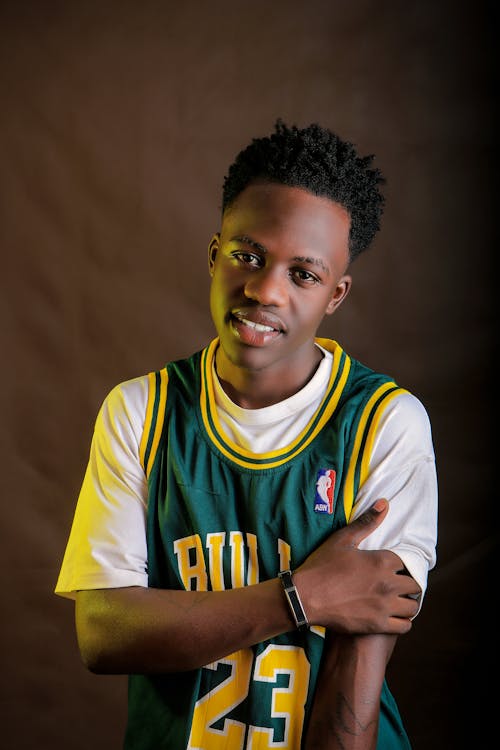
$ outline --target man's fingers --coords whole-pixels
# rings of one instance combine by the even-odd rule
[[[342,534],[345,540],[353,546],[358,546],[360,542],[379,526],[387,514],[389,506],[388,500],[383,499],[379,499],[366,511],[360,516],[338,532],[336,534]]]
[[[392,634],[402,635],[407,633],[411,630],[412,626],[412,621],[406,618],[391,617],[389,621],[389,625],[388,632]]]
[[[392,614],[396,617],[409,619],[414,617],[417,613],[419,608],[419,604],[417,600],[410,598],[403,597],[399,597],[399,600],[394,607]]]

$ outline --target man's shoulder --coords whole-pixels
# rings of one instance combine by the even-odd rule
[[[119,401],[134,402],[138,400],[144,401],[151,389],[152,384],[159,383],[164,379],[168,380],[175,372],[190,370],[195,370],[209,349],[213,347],[213,341],[209,345],[185,357],[174,358],[167,361],[162,365],[141,375],[121,381],[113,387],[107,395],[106,400],[110,400],[115,403]]]
[[[361,374],[365,374],[369,376],[381,377],[391,379],[391,376],[377,371],[357,359],[337,341],[333,339],[317,337],[315,340],[318,345],[329,352],[333,356],[334,360],[342,361],[345,360],[349,363],[349,367],[357,371]]]
[[[146,409],[150,387],[148,373],[140,376],[125,380],[118,383],[107,393],[101,405],[97,420],[97,426],[101,423],[106,426],[113,424],[118,428],[128,423],[135,425],[142,425]]]
[[[317,339],[319,345],[328,350],[339,363],[339,375],[343,373],[345,377],[345,385],[340,404],[356,401],[362,409],[367,406],[367,402],[372,401],[372,406],[377,406],[376,402],[384,402],[388,413],[396,419],[401,419],[406,422],[425,424],[428,420],[427,410],[418,397],[396,379],[393,375],[376,370],[351,355],[345,350],[336,341],[328,339]]]

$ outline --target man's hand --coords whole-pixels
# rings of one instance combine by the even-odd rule
[[[369,510],[346,527],[335,532],[294,571],[293,579],[300,596],[310,624],[321,625],[342,633],[369,634],[373,633],[404,634],[411,629],[411,619],[418,612],[418,603],[411,597],[420,594],[420,586],[408,575],[401,575],[405,568],[396,554],[383,550],[369,551],[357,549],[360,542],[381,523],[387,514],[389,506],[387,500],[378,500]]]
[[[275,578],[250,586],[220,591],[190,591],[132,587],[77,592],[76,617],[78,638],[83,659],[92,672],[167,672],[194,669],[236,651],[293,629],[294,623],[279,579]],[[323,625],[338,632],[354,634],[398,634],[407,632],[411,626],[409,618],[417,612],[417,603],[405,596],[418,593],[420,587],[408,576],[398,574],[403,566],[398,557],[391,552],[358,550],[359,542],[379,525],[387,513],[388,502],[378,500],[373,508],[347,527],[337,531],[307,558],[294,574],[294,580],[311,624]]]

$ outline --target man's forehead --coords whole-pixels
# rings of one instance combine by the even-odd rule
[[[296,214],[302,216],[330,212],[343,213],[350,221],[350,215],[344,206],[324,196],[319,196],[301,187],[285,185],[281,183],[265,182],[251,182],[225,210],[223,216],[223,223],[236,217],[242,217],[250,220],[258,214],[264,214],[280,219],[284,214],[291,215]]]

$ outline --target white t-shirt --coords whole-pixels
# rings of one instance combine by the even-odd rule
[[[144,376],[117,385],[106,398],[97,417],[90,455],[55,593],[71,597],[79,590],[148,585],[146,533],[147,481],[139,459],[139,451],[148,400],[148,377]],[[365,549],[389,549],[396,553],[425,593],[428,571],[436,562],[437,516],[437,486],[434,455],[429,419],[421,402],[410,393],[401,393],[390,401],[379,422],[369,463],[367,478],[357,494],[351,520],[357,517],[382,496],[390,501],[389,513],[383,523],[359,545]],[[257,410],[242,409],[228,398],[214,373],[215,395],[220,422],[230,439],[255,453],[276,450],[290,444],[308,422],[325,394],[332,364],[332,355],[322,348],[324,356],[314,376],[300,392],[277,404]]]

